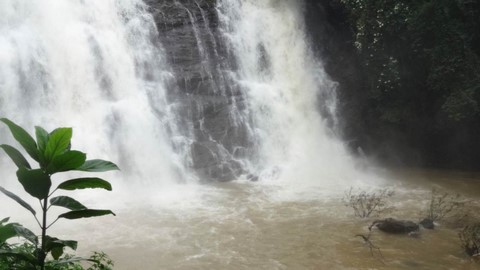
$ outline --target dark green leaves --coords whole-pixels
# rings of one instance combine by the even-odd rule
[[[38,244],[38,239],[36,235],[31,231],[21,225],[17,223],[9,223],[4,225],[0,223],[0,243],[2,243],[9,239],[13,237],[22,237],[26,239],[32,243],[36,245]]]
[[[17,176],[19,181],[27,192],[34,197],[39,199],[43,199],[48,197],[51,185],[51,181],[50,176],[43,172],[41,169],[29,170],[25,168],[20,168],[17,172]]]
[[[44,155],[47,161],[51,161],[54,157],[67,151],[69,147],[72,136],[72,128],[58,128],[51,133],[47,143],[45,149]]]
[[[57,238],[53,237],[51,237],[47,235],[45,238],[45,246],[46,252],[51,252],[52,256],[55,260],[58,260],[59,258],[63,253],[63,248],[65,247],[69,247],[74,250],[78,249],[77,248],[77,241],[69,240],[61,240]]]
[[[49,140],[50,134],[44,129],[42,127],[36,126],[35,128],[36,132],[36,136],[38,147],[38,151],[39,149],[40,153],[44,153],[45,151],[46,146]]]
[[[9,128],[13,136],[23,147],[26,151],[34,160],[39,161],[38,154],[37,145],[34,139],[22,128],[11,121],[5,118],[1,118],[0,121],[4,122]]]
[[[26,202],[19,197],[13,193],[6,190],[2,187],[0,185],[0,192],[4,193],[7,196],[14,200],[22,206],[28,210],[35,216],[36,214],[35,210]]]
[[[101,216],[110,214],[115,215],[111,210],[88,209],[78,201],[68,196],[60,196],[49,198],[55,191],[50,193],[52,183],[51,176],[56,173],[75,170],[89,172],[101,172],[119,169],[113,162],[98,159],[86,161],[86,154],[79,151],[71,150],[72,128],[59,128],[50,133],[40,127],[35,127],[36,141],[22,128],[6,118],[0,118],[0,120],[7,125],[13,136],[33,159],[38,162],[40,168],[33,170],[27,159],[15,148],[6,144],[1,144],[0,148],[9,156],[18,168],[17,173],[17,178],[27,193],[41,201],[43,221],[37,220],[42,231],[42,235],[46,234],[47,229],[60,218],[71,219],[77,219]],[[75,250],[78,246],[76,241],[66,241],[46,235],[40,249],[38,237],[31,231],[16,223],[8,223],[9,218],[0,220],[0,245],[8,239],[16,236],[25,238],[36,246],[36,250],[32,253],[19,253],[0,249],[0,257],[10,257],[28,261],[32,264],[32,269],[39,265],[44,265],[46,255],[50,254],[57,263],[67,263],[77,258],[66,260],[60,259],[66,246]],[[111,184],[103,179],[92,177],[90,178],[78,178],[65,181],[59,185],[57,189],[70,190],[93,188],[112,190]],[[57,206],[66,208],[70,211],[61,215],[47,227],[45,219],[50,206]],[[18,203],[29,211],[35,216],[36,212],[31,206],[18,196],[0,187],[0,191]]]
[[[12,160],[18,168],[25,167],[29,169],[31,168],[30,164],[28,162],[22,154],[15,148],[9,145],[4,144],[0,145],[0,146]]]
[[[8,217],[6,218],[5,218],[1,220],[0,221],[0,225],[2,225],[7,222],[8,222],[10,218]]]
[[[76,250],[77,248],[77,241],[69,240],[61,240],[57,238],[53,237],[47,235],[45,238],[46,238],[46,244],[47,250],[54,247],[54,246],[58,246],[60,245],[63,247],[70,247],[71,249]]]
[[[70,197],[66,196],[59,196],[51,199],[50,200],[51,205],[64,207],[71,210],[81,210],[86,209],[86,207],[74,199]]]
[[[18,236],[22,237],[26,239],[35,245],[39,244],[38,243],[38,238],[33,232],[19,224],[15,223],[12,223],[13,226],[16,233],[16,236]]]
[[[0,228],[0,243],[4,243],[7,240],[13,237],[17,236],[17,234],[13,226],[13,224],[7,224],[5,225],[1,225]]]
[[[89,209],[86,209],[82,210],[78,210],[72,211],[59,215],[59,218],[74,219],[86,218],[100,216],[111,214],[115,216],[115,214],[110,210],[103,210]]]
[[[78,179],[74,179],[68,180],[62,183],[57,187],[58,189],[69,190],[83,189],[90,188],[100,188],[105,189],[111,191],[112,189],[111,184],[108,182],[102,179],[98,178],[76,178]]]
[[[102,172],[114,170],[119,170],[118,166],[115,164],[111,162],[103,160],[97,159],[93,160],[88,160],[80,167],[75,170],[93,172]]]
[[[8,250],[4,250],[0,249],[0,258],[3,257],[12,257],[16,259],[16,260],[29,262],[32,266],[37,265],[38,262],[36,258],[31,254],[20,252]],[[35,268],[25,268],[28,269],[37,269]]]
[[[86,158],[86,154],[79,151],[68,151],[64,153],[55,156],[48,166],[47,170],[50,174],[72,170],[77,169],[85,163]]]

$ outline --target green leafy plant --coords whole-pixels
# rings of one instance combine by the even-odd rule
[[[52,190],[52,175],[59,173],[71,171],[96,172],[102,172],[119,169],[114,163],[99,159],[87,160],[85,153],[71,149],[72,128],[58,128],[49,133],[41,127],[35,127],[36,141],[25,130],[8,119],[2,117],[0,121],[6,124],[14,138],[24,149],[32,159],[38,163],[39,168],[33,168],[21,152],[12,146],[4,144],[0,146],[11,159],[18,168],[16,174],[19,182],[27,193],[39,200],[41,207],[40,218],[37,217],[37,213],[33,207],[20,197],[0,186],[0,191],[18,203],[33,215],[41,230],[41,235],[40,239],[31,231],[19,224],[13,223],[6,224],[8,219],[3,220],[4,225],[0,226],[0,244],[10,238],[17,236],[22,237],[35,246],[35,251],[31,253],[21,252],[0,248],[0,257],[10,257],[28,263],[32,269],[39,269],[44,270],[47,255],[51,255],[57,264],[68,264],[73,260],[61,258],[66,247],[76,250],[78,242],[71,240],[63,240],[47,235],[47,231],[58,219],[75,219],[101,216],[110,214],[115,215],[111,210],[95,209],[90,209],[69,196],[59,196],[53,197],[56,191],[61,190],[67,191],[91,188],[98,188],[112,191],[111,184],[105,180],[95,177],[69,179],[61,183]],[[51,223],[47,223],[48,211],[52,206],[61,207],[68,209],[66,213],[61,214]]]
[[[86,269],[81,263],[82,258],[75,257],[69,254],[65,254],[62,261],[57,261],[54,260],[45,262],[45,269],[50,270],[112,270],[114,265],[113,261],[108,256],[108,255],[102,252],[94,252],[87,260],[89,265]],[[17,270],[32,269],[32,266],[27,262],[23,260],[19,260],[14,257],[0,257],[0,270]],[[2,249],[24,254],[34,254],[36,250],[36,246],[29,242],[10,244],[6,242],[0,244]]]
[[[0,221],[0,270],[25,269],[31,269],[32,265],[30,264],[36,259],[33,255],[36,247],[32,244],[21,244],[11,245],[5,241],[11,238],[17,236],[22,232],[28,232],[24,227],[17,223],[9,223],[9,218],[5,218]],[[33,233],[29,236],[33,239],[36,237]]]

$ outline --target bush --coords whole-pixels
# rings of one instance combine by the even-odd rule
[[[387,198],[391,197],[394,193],[393,191],[386,189],[381,189],[375,192],[369,192],[360,190],[356,192],[353,191],[353,188],[351,188],[346,192],[343,200],[345,204],[345,206],[350,207],[354,210],[354,215],[358,217],[365,218],[369,217],[372,213],[379,213],[385,211],[387,208]]]
[[[441,193],[435,189],[432,189],[431,193],[431,197],[428,209],[426,213],[426,217],[432,221],[437,221],[441,220],[445,218],[449,215],[459,210],[464,206],[464,202],[461,201],[461,194],[451,194],[447,192]]]
[[[462,249],[463,248],[468,255],[473,256],[480,256],[480,223],[476,223],[465,226],[459,233],[459,237],[461,242]]]

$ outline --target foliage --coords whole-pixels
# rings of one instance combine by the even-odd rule
[[[70,260],[70,262],[62,264],[59,264],[55,261],[48,261],[45,265],[45,269],[50,270],[112,270],[114,265],[112,261],[105,253],[99,252],[95,252],[87,259],[90,265],[87,269],[83,267],[78,259],[69,254],[64,255],[64,260]],[[28,269],[29,265],[23,261],[10,257],[0,257],[0,270]],[[13,244],[3,243],[1,248],[14,252],[26,254],[31,254],[35,253],[36,247],[30,243],[27,242],[19,244]]]
[[[457,121],[478,115],[480,98],[478,94],[480,83],[480,59],[478,53],[479,37],[475,27],[480,26],[478,19],[474,14],[479,12],[478,5],[466,0],[425,0],[419,1],[403,0],[399,1],[383,0],[342,0],[350,12],[355,34],[355,44],[362,58],[368,79],[369,97],[378,101],[387,101],[386,107],[380,108],[382,119],[392,122],[406,120],[401,108],[393,105],[405,105],[409,108],[415,109],[418,104],[414,98],[418,97],[419,102],[427,101],[422,96],[423,94],[440,100],[435,109],[441,109],[450,119]]]
[[[473,256],[479,256],[480,252],[480,223],[475,223],[466,226],[459,232],[459,236],[461,243],[462,248],[463,248],[468,255]]]
[[[113,269],[114,264],[112,260],[108,257],[108,255],[102,252],[94,252],[94,254],[89,258],[93,261],[95,261],[95,263],[90,267],[86,270],[109,270]]]
[[[379,261],[383,263],[381,264],[385,264],[383,260],[384,258],[382,253],[379,247],[373,244],[370,238],[371,238],[371,230],[368,231],[370,232],[366,235],[360,234],[355,235],[355,237],[360,237],[363,239],[364,243],[369,249],[372,257],[375,257],[374,252],[375,249],[381,257],[378,257]]]
[[[369,217],[372,213],[379,213],[386,210],[387,202],[387,198],[391,197],[394,193],[393,191],[386,189],[381,189],[376,192],[369,192],[360,190],[356,192],[353,191],[353,188],[350,188],[345,194],[343,199],[345,206],[350,207],[354,210],[354,215],[358,217],[365,218]]]
[[[478,118],[480,114],[480,33],[480,2],[469,0],[398,0],[340,0],[347,12],[354,37],[354,43],[362,70],[361,75],[364,79],[360,84],[365,96],[362,106],[358,106],[361,117],[366,123],[366,131],[377,141],[387,141],[392,140],[430,153],[429,158],[440,161],[443,157],[437,151],[458,151],[464,155],[468,154],[475,155],[480,147],[475,136],[480,129]],[[452,139],[466,151],[446,145],[444,138]],[[397,138],[392,138],[391,133],[400,134]],[[453,139],[451,134],[458,134]]]
[[[458,210],[464,206],[464,202],[462,202],[460,194],[451,194],[447,192],[441,193],[436,190],[437,189],[432,189],[431,193],[431,197],[428,209],[426,213],[426,217],[432,221],[438,221],[443,219],[450,214]]]
[[[35,247],[34,252],[25,252],[17,250],[0,249],[0,257],[6,257],[30,265],[31,269],[46,269],[45,260],[49,254],[53,259],[52,264],[60,266],[68,264],[78,259],[68,259],[62,257],[65,246],[75,250],[78,242],[71,240],[63,240],[47,235],[47,230],[57,221],[62,218],[67,219],[78,219],[113,214],[110,210],[89,209],[78,201],[68,196],[53,196],[56,191],[61,190],[66,191],[89,188],[99,188],[107,190],[113,190],[109,182],[99,178],[77,178],[64,181],[52,190],[52,175],[59,173],[71,171],[100,172],[119,169],[114,163],[102,160],[86,160],[86,154],[71,148],[72,128],[58,128],[50,132],[40,127],[35,127],[36,141],[21,127],[6,118],[1,118],[0,121],[6,124],[16,141],[21,145],[31,158],[38,163],[39,168],[33,168],[20,151],[9,145],[4,144],[0,146],[11,159],[18,168],[16,175],[20,184],[28,194],[39,200],[41,208],[41,216],[38,220],[36,210],[20,197],[0,186],[0,191],[18,203],[32,214],[36,220],[41,230],[41,235],[40,239],[31,231],[16,223],[7,223],[8,219],[3,220],[4,225],[0,225],[0,242],[4,247],[8,239],[14,237],[22,237]],[[48,212],[51,206],[62,207],[70,210],[60,215],[52,222],[47,224]]]

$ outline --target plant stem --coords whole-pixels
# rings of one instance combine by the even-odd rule
[[[41,226],[42,232],[42,242],[41,249],[40,262],[41,270],[45,270],[44,269],[46,254],[46,242],[45,244],[47,225],[47,214],[48,206],[47,208],[48,200],[47,202],[48,197],[46,198],[45,198],[42,206],[42,210],[43,214],[42,219],[42,228]]]

